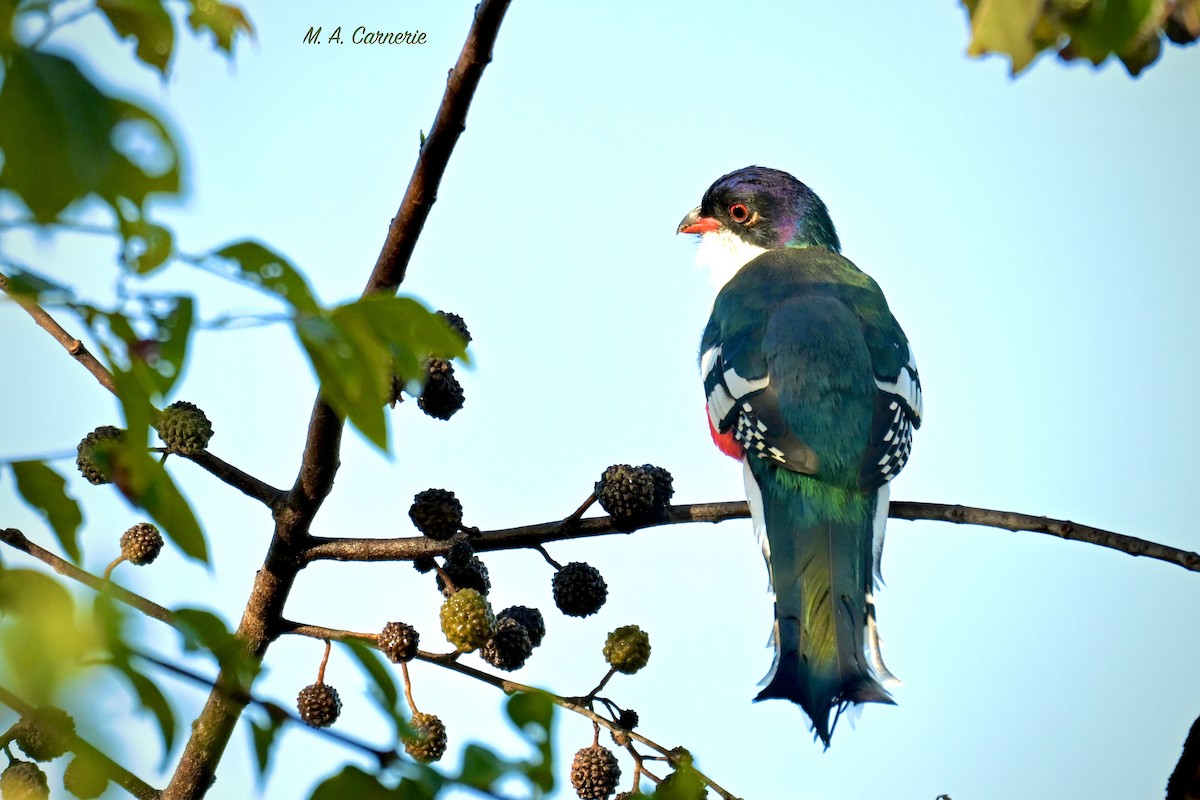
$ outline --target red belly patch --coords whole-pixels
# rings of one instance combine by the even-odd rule
[[[709,418],[709,423],[710,433],[715,444],[723,453],[739,461],[744,457],[744,451],[740,443],[737,442],[734,436],[734,432],[732,428],[725,433],[718,432]]]

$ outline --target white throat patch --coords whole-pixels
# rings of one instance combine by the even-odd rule
[[[696,267],[709,269],[709,282],[719,289],[730,279],[748,262],[768,250],[746,242],[731,231],[724,228],[702,234],[695,258]]]

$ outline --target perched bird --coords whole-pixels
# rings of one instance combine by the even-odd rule
[[[800,705],[812,721],[813,730],[827,747],[838,717],[851,703],[893,703],[883,684],[894,678],[881,660],[872,591],[878,578],[890,482],[909,457],[913,430],[921,424],[921,386],[911,348],[876,282],[840,254],[839,239],[825,205],[809,187],[783,171],[751,166],[721,177],[704,194],[701,205],[684,216],[677,232],[701,236],[697,259],[723,280],[701,340],[700,363],[712,436],[722,451],[742,461],[749,506],[767,564],[775,599],[774,663],[756,700],[782,697]]]

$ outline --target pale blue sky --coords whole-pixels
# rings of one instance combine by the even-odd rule
[[[694,355],[713,291],[674,226],[716,176],[751,163],[791,170],[826,200],[849,257],[878,280],[915,347],[925,389],[926,421],[892,498],[969,504],[1067,518],[1197,551],[1194,519],[1197,255],[1200,55],[1174,47],[1138,81],[1114,64],[1097,71],[1044,59],[1014,82],[1001,59],[967,60],[965,15],[957,4],[638,2],[582,3],[515,0],[402,289],[468,320],[477,368],[463,376],[468,404],[449,424],[427,418],[410,402],[393,412],[394,461],[347,436],[339,480],[314,529],[322,535],[407,535],[410,496],[431,485],[456,491],[472,524],[491,529],[561,518],[575,508],[608,464],[656,462],[675,473],[678,503],[742,498],[740,469],[710,446]],[[547,610],[548,639],[517,678],[567,694],[585,693],[605,671],[599,650],[608,629],[635,622],[652,634],[651,666],[609,684],[611,697],[640,711],[643,734],[669,745],[685,744],[712,777],[747,799],[1107,797],[1158,797],[1200,705],[1194,614],[1200,579],[1178,568],[1046,537],[930,523],[891,523],[878,608],[888,666],[902,679],[893,708],[871,707],[823,753],[796,707],[749,702],[769,664],[766,574],[747,521],[551,546],[556,559],[590,561],[607,576],[611,600],[597,617],[569,621],[551,609],[549,568],[533,553],[488,556],[497,608],[520,602]],[[56,41],[89,55],[96,73],[169,113],[187,144],[189,199],[163,211],[189,253],[253,235],[294,258],[326,303],[356,297],[377,254],[470,21],[472,2],[268,3],[250,11],[259,35],[230,66],[183,34],[168,84],[135,69],[98,20],[80,24]],[[279,486],[292,483],[315,385],[285,328],[203,334],[176,396],[201,404],[215,424],[214,453]],[[4,456],[68,450],[93,426],[118,421],[116,404],[19,311],[0,305],[1,359],[12,388],[0,395]],[[216,578],[173,554],[122,579],[163,603],[211,606],[235,623],[271,530],[268,515],[183,462],[173,472],[201,512],[214,552]],[[404,564],[314,567],[303,574],[287,610],[292,618],[368,632],[405,618],[436,648],[436,598],[427,581]],[[413,669],[418,704],[447,721],[455,755],[469,739],[509,743],[496,692],[420,664]],[[5,250],[104,299],[111,287],[112,250],[106,242],[3,234]],[[285,734],[267,798],[289,798],[354,755],[299,730]],[[86,563],[102,570],[116,535],[135,520],[121,502],[75,478],[71,489],[87,503]],[[319,643],[285,639],[272,647],[259,692],[286,701],[315,677]],[[178,266],[151,285],[199,290],[202,315],[276,309],[270,301]],[[345,730],[381,742],[386,729],[361,695],[357,669],[336,650],[327,678],[342,690]],[[303,45],[309,26],[426,30],[422,47]],[[245,731],[238,730],[215,796],[239,797],[248,774]],[[560,715],[563,762],[592,739],[589,723]],[[6,523],[49,536],[0,486]],[[155,751],[142,745],[127,758],[154,783]],[[181,687],[178,716],[190,720],[203,695]],[[129,701],[114,691],[104,708],[121,715]],[[121,732],[144,742],[144,721]],[[147,628],[164,650],[175,637]]]

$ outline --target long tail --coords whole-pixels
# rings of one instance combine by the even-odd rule
[[[775,662],[756,700],[783,698],[799,704],[811,719],[814,731],[827,747],[839,714],[851,703],[893,703],[882,682],[892,678],[879,654],[871,592],[886,513],[875,514],[880,502],[886,508],[886,488],[878,494],[842,489],[800,474],[788,472],[752,458],[746,464],[747,491],[768,564],[776,601]]]

